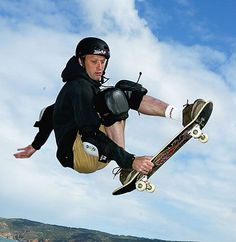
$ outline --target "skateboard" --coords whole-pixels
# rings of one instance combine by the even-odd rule
[[[163,164],[177,152],[180,148],[192,138],[196,139],[205,144],[208,140],[208,135],[202,132],[203,127],[205,126],[209,119],[213,109],[213,104],[210,100],[204,104],[204,105],[199,112],[195,118],[187,125],[165,146],[153,157],[151,161],[155,164],[151,172],[147,176],[141,173],[134,170],[129,174],[130,179],[127,183],[113,191],[112,195],[119,195],[130,192],[136,189],[139,191],[143,191],[145,190],[149,192],[154,192],[156,186],[148,181],[148,180]]]

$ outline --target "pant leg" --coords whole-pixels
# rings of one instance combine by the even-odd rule
[[[89,155],[84,150],[82,142],[79,134],[78,134],[75,141],[73,146],[74,162],[74,170],[75,170],[81,173],[91,173],[96,171],[102,169],[107,166],[109,162],[106,163],[98,161],[98,157]],[[105,133],[105,129],[103,125],[101,125],[100,128],[101,131]]]

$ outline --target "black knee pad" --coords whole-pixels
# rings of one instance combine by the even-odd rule
[[[139,83],[127,80],[121,80],[114,86],[122,90],[126,95],[129,105],[129,106],[131,109],[138,110],[139,107],[144,95],[147,93],[147,89],[145,88],[140,84]]]
[[[95,101],[95,107],[99,114],[101,118],[102,122],[105,126],[109,126],[113,124],[118,121],[124,120],[128,118],[129,105],[126,96],[123,91],[118,88],[112,87],[111,87],[100,91],[96,96]]]

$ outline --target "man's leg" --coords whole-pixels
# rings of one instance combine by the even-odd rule
[[[148,115],[158,116],[162,117],[166,117],[180,121],[185,126],[194,119],[194,118],[205,104],[206,102],[202,99],[198,99],[193,102],[195,103],[190,104],[186,104],[183,109],[172,106],[160,100],[150,96],[146,95],[144,95],[139,107],[138,111],[141,113]]]
[[[124,134],[125,128],[125,121],[123,120],[121,121],[119,121],[108,127],[105,127],[106,134],[107,134],[109,138],[113,140],[114,142],[120,146],[125,149],[125,132]],[[116,167],[118,168],[114,168],[113,173],[116,177],[117,174],[119,174],[119,178],[121,183],[124,184],[127,180],[128,175],[134,170],[131,168],[127,169]]]
[[[136,157],[134,161],[135,162],[136,160],[136,165],[131,168],[120,168],[118,167],[113,170],[113,174],[115,175],[119,174],[119,177],[122,184],[124,184],[136,173],[131,171],[134,171],[132,170],[140,171],[140,169],[146,172],[149,172],[151,168],[150,169],[150,163],[147,167],[146,163],[146,159],[148,158],[148,162],[150,162],[151,157],[147,157],[142,156],[144,157]],[[123,119],[122,121],[118,121],[113,124],[113,125],[106,127],[105,128],[106,133],[110,139],[111,139],[117,144],[121,147],[125,149],[125,132],[124,134],[125,128],[125,122]],[[151,167],[154,165],[151,162]],[[137,167],[137,163],[138,161],[139,165]]]
[[[146,95],[144,95],[139,107],[138,111],[141,113],[148,115],[151,115],[165,117],[165,112],[167,108],[169,105],[166,103],[160,100],[150,96]]]
[[[112,140],[121,147],[124,148],[125,148],[125,133],[124,135],[125,127],[125,122],[126,121],[122,120],[114,123],[113,125],[106,127],[105,128],[106,133],[111,140]]]
[[[144,95],[139,107],[138,111],[143,114],[156,116],[165,117],[171,118],[180,121],[182,121],[182,110],[170,105],[165,102],[153,97],[146,95]]]

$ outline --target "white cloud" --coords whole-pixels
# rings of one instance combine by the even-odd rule
[[[223,77],[225,78],[225,84],[227,84],[229,88],[232,88],[235,93],[235,89],[236,71],[236,55],[234,54],[233,53],[231,57],[226,60],[224,65],[223,65],[221,69]]]
[[[105,0],[98,5],[96,0],[92,0],[88,1],[84,0],[82,1],[78,1],[83,10],[81,12],[85,22],[92,28],[90,32],[99,34],[97,33],[107,34],[116,32],[118,35],[125,34],[131,35],[129,34],[139,35],[143,28],[145,24],[144,20],[139,18],[137,10],[135,8],[135,1],[131,0],[127,1],[123,0],[117,1],[113,1]]]

